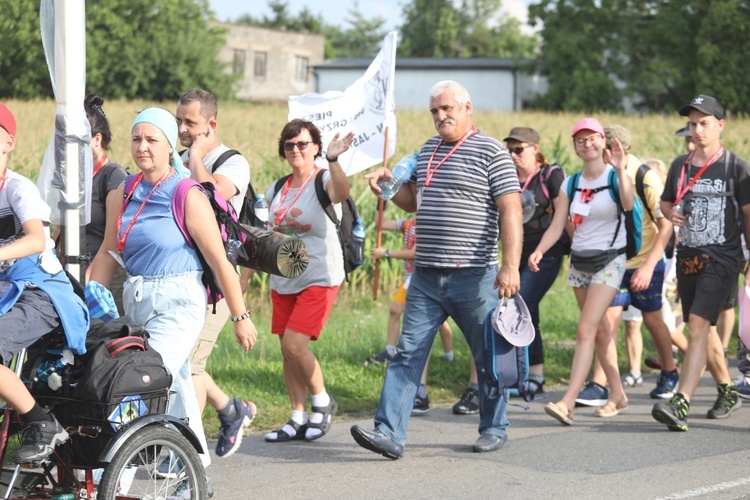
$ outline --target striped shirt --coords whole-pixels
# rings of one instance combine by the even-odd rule
[[[416,212],[417,242],[415,261],[416,266],[447,268],[472,267],[484,267],[498,264],[498,211],[495,200],[506,194],[520,191],[516,169],[508,151],[502,143],[478,130],[468,138],[434,173],[429,187],[424,186],[428,164],[433,154],[432,170],[444,159],[455,144],[442,142],[440,136],[435,136],[427,141],[420,151],[417,168],[410,181],[417,184],[418,207]]]

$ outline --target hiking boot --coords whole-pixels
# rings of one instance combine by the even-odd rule
[[[237,413],[234,419],[229,420],[219,414],[220,425],[219,436],[216,448],[216,455],[219,457],[227,457],[236,452],[240,445],[242,440],[244,428],[250,426],[255,417],[256,409],[255,405],[251,402],[244,402],[239,398],[235,398],[234,403]]]
[[[736,379],[734,383],[739,397],[743,399],[750,399],[750,382],[747,377],[743,375]]]
[[[608,389],[590,380],[586,384],[577,397],[575,406],[578,407],[582,406],[599,407],[604,406],[608,400],[609,394]]]
[[[460,399],[452,408],[453,413],[459,415],[471,415],[479,413],[480,410],[479,405],[479,394],[477,390],[467,388],[462,394]]]
[[[657,382],[656,388],[650,392],[650,397],[653,399],[668,399],[672,397],[679,381],[679,374],[677,370],[670,372],[664,371],[662,370],[658,379]]]
[[[412,410],[411,415],[424,415],[430,411],[429,402],[429,398],[427,395],[423,398],[417,394],[415,398],[414,405]]]
[[[68,440],[69,435],[53,415],[49,414],[50,420],[26,422],[21,431],[22,441],[22,445],[14,455],[13,460],[16,464],[37,463],[43,461],[53,453],[56,446],[62,444]]]
[[[677,393],[668,401],[662,401],[655,404],[652,410],[652,417],[659,422],[667,425],[668,429],[672,431],[679,431],[686,432],[688,429],[687,421],[689,414],[689,404],[682,394]]]
[[[185,475],[185,469],[180,459],[170,452],[156,468],[153,473],[154,476],[161,479],[182,479]]]
[[[712,408],[707,413],[707,419],[723,419],[729,417],[730,414],[742,406],[742,402],[739,398],[737,389],[734,384],[718,384],[717,386],[718,396]]]
[[[379,365],[383,363],[391,361],[393,358],[393,356],[389,354],[387,350],[384,351],[376,355],[369,356],[365,362],[365,366],[368,366],[370,364]]]
[[[622,378],[622,384],[626,387],[634,387],[641,386],[643,382],[642,374],[636,374],[631,370],[627,375]]]

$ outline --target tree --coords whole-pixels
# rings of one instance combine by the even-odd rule
[[[398,49],[398,55],[410,57],[456,57],[460,56],[459,41],[459,21],[457,12],[450,0],[413,0],[403,8],[404,22],[400,29],[402,37]]]

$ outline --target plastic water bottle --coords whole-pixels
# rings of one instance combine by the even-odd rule
[[[61,352],[61,356],[59,359],[47,361],[43,363],[38,367],[34,382],[39,385],[40,384],[48,383],[51,389],[56,390],[60,388],[62,384],[62,380],[60,373],[64,367],[64,366],[73,364],[74,359],[72,351],[66,349]]]
[[[412,155],[408,155],[404,157],[395,165],[391,171],[393,177],[389,179],[385,178],[378,181],[378,186],[382,191],[380,196],[382,199],[389,200],[398,192],[402,184],[408,181],[415,169],[417,164],[418,152]]]
[[[268,229],[269,206],[265,198],[265,194],[258,194],[256,200],[254,204],[254,209],[256,220],[256,227],[266,230]]]
[[[232,264],[236,265],[242,248],[242,244],[239,240],[233,239],[228,239],[226,245],[226,254],[227,258]]]
[[[364,244],[366,236],[366,231],[361,219],[356,219],[355,223],[352,228],[353,246],[353,251],[352,260],[355,265],[362,265],[364,261]]]

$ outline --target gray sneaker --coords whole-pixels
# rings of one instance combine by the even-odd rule
[[[738,392],[734,384],[718,384],[717,386],[718,396],[712,408],[708,411],[707,416],[708,419],[722,419],[727,418],[736,410],[742,406],[742,402],[738,396]]]
[[[737,391],[738,397],[746,400],[750,399],[750,382],[747,377],[743,375],[735,380],[735,384]]]
[[[22,445],[14,455],[13,460],[16,464],[39,463],[46,459],[53,453],[56,446],[64,443],[68,440],[69,436],[65,429],[63,428],[54,416],[50,414],[51,420],[35,421],[29,422],[24,425],[21,431],[22,441]]]

